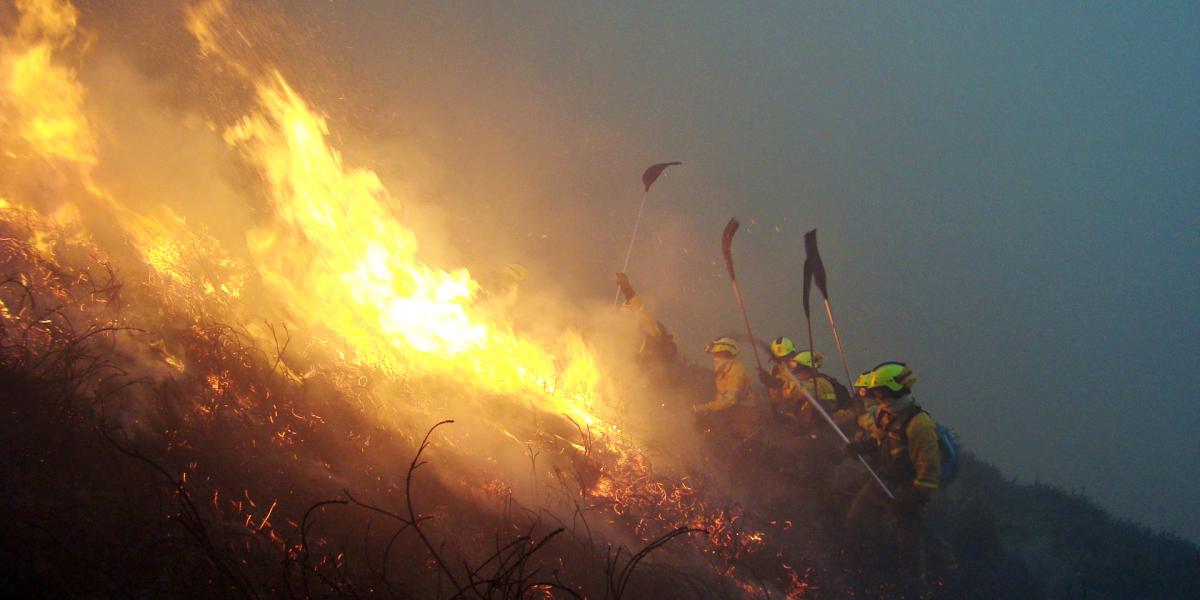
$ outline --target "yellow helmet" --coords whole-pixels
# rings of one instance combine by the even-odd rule
[[[864,390],[868,390],[881,387],[886,388],[894,392],[909,391],[917,380],[911,369],[905,363],[889,361],[880,364],[871,370],[861,374],[854,383],[854,387]]]
[[[778,358],[789,358],[796,353],[796,347],[791,339],[784,337],[779,337],[770,343],[770,349],[773,357]]]
[[[706,347],[704,352],[712,354],[721,352],[725,352],[734,356],[738,355],[739,351],[738,345],[732,338],[726,337],[720,337],[711,342]]]
[[[506,263],[503,268],[504,275],[512,282],[521,282],[528,278],[528,269],[520,263]]]
[[[790,359],[794,360],[800,364],[812,368],[820,368],[824,358],[824,354],[820,352],[815,353],[815,361],[813,357],[814,354],[808,351],[798,352],[796,347],[793,341],[786,337],[779,337],[770,343],[771,354],[776,359]]]
[[[794,358],[795,361],[802,365],[813,368],[819,368],[823,365],[824,354],[820,352],[811,353],[808,351],[804,351],[797,354]]]

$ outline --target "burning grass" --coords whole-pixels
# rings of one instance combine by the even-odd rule
[[[751,456],[690,428],[686,407],[710,393],[711,372],[685,364],[658,386],[648,383],[616,344],[602,353],[604,323],[548,292],[517,300],[516,288],[487,289],[464,268],[441,268],[420,255],[416,233],[398,217],[411,198],[389,192],[374,171],[348,164],[326,116],[302,94],[322,82],[292,83],[270,58],[281,19],[259,18],[260,4],[201,0],[154,13],[178,15],[178,48],[153,48],[184,107],[164,107],[155,84],[132,74],[121,56],[91,57],[102,36],[68,0],[19,0],[1,5],[0,53],[0,435],[0,581],[21,596],[514,598],[519,597],[885,597],[895,588],[886,523],[870,546],[850,544],[839,524],[849,500],[834,479],[833,443],[770,428]],[[958,485],[958,539],[983,588],[1028,596],[1037,592],[1000,526],[1028,512],[995,499],[1016,495],[997,475]],[[1131,543],[1082,544],[1100,530],[1092,520],[1077,528],[1031,526],[1094,556],[1127,556]],[[180,164],[153,158],[166,144],[183,146],[190,185],[174,185]],[[1155,577],[1187,571],[1195,549],[1177,551]],[[1145,596],[1147,575],[1107,589]],[[1063,569],[1052,590],[1070,589],[1083,571]],[[1109,563],[1067,563],[1111,579]],[[1165,598],[1196,587],[1186,576],[1175,577]],[[1079,500],[1052,514],[1079,514]],[[1150,564],[1141,550],[1123,563]]]
[[[416,235],[394,216],[398,203],[372,171],[345,164],[324,116],[298,93],[279,69],[243,49],[245,19],[231,3],[209,0],[182,12],[207,69],[247,93],[209,127],[247,177],[246,193],[261,210],[236,243],[224,243],[155,197],[145,207],[116,196],[100,175],[103,128],[76,71],[87,51],[74,7],[64,0],[18,1],[18,26],[0,41],[1,120],[0,157],[0,367],[6,380],[4,442],[10,445],[9,554],[31,544],[48,569],[28,579],[35,586],[51,580],[65,592],[113,595],[227,595],[468,597],[678,595],[688,588],[704,595],[777,595],[803,591],[807,581],[787,564],[812,564],[791,549],[800,532],[729,495],[724,460],[677,460],[657,472],[645,452],[657,432],[636,432],[627,413],[637,410],[638,394],[618,387],[581,330],[564,317],[534,335],[514,325],[502,300],[487,293],[466,269],[441,269],[421,260]]]
[[[445,442],[437,425],[421,440],[383,419],[366,371],[349,363],[309,366],[301,377],[286,355],[297,350],[283,327],[271,349],[260,349],[244,331],[174,311],[150,284],[123,284],[103,255],[68,237],[43,236],[52,259],[32,245],[35,215],[9,209],[0,232],[0,300],[4,304],[0,359],[5,392],[6,493],[6,553],[35,568],[18,579],[29,586],[76,594],[153,595],[482,597],[675,595],[740,596],[746,584],[738,569],[766,556],[764,534],[746,531],[744,511],[701,490],[704,480],[659,478],[645,457],[579,424],[568,441],[560,432],[533,431],[524,448],[542,502],[533,508],[516,500],[510,481],[453,457],[463,449]],[[387,386],[415,404],[436,381]],[[454,471],[453,477],[429,477],[427,469]],[[412,408],[417,414],[439,410],[435,404]]]

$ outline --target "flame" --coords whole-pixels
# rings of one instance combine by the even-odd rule
[[[14,115],[18,134],[33,152],[43,157],[92,164],[96,163],[96,145],[89,124],[83,116],[84,89],[77,81],[75,69],[53,61],[54,51],[65,47],[73,39],[77,17],[77,10],[65,0],[18,0],[15,5],[21,16],[15,34],[5,42],[10,46],[0,61],[0,78],[6,112]]]
[[[568,364],[560,371],[555,355],[514,332],[510,326],[478,303],[481,288],[466,269],[441,270],[420,261],[417,236],[391,215],[397,203],[373,171],[345,167],[340,153],[329,145],[327,120],[314,111],[276,70],[256,84],[258,109],[225,131],[225,141],[261,173],[273,211],[273,221],[250,233],[248,243],[258,275],[287,307],[291,319],[307,327],[329,329],[352,344],[356,360],[395,374],[438,373],[477,389],[500,394],[531,394],[549,410],[560,411],[591,425],[600,421],[587,407],[599,378],[594,362],[578,335],[566,337]]]
[[[84,193],[75,198],[56,198],[59,207],[46,219],[46,227],[61,230],[69,223],[82,232],[76,201],[89,205],[92,212],[109,216],[167,301],[195,315],[218,308],[251,324],[263,318],[238,302],[249,277],[255,276],[295,326],[334,334],[349,347],[351,363],[372,367],[395,377],[431,374],[452,380],[466,388],[537,405],[544,411],[564,414],[582,425],[617,430],[596,415],[597,387],[602,376],[593,355],[577,332],[569,331],[549,346],[518,334],[499,311],[499,303],[481,303],[482,289],[466,269],[437,269],[420,260],[417,236],[394,217],[398,204],[374,172],[345,166],[340,152],[330,145],[327,120],[305,101],[276,69],[243,66],[223,45],[230,32],[225,3],[215,0],[188,9],[188,25],[203,53],[229,63],[238,76],[251,79],[256,92],[253,110],[224,130],[224,140],[237,155],[260,174],[272,214],[246,236],[250,267],[232,258],[215,239],[163,206],[148,212],[125,205],[93,178],[99,146],[85,108],[86,95],[75,70],[56,56],[75,40],[78,11],[66,0],[20,0],[16,5],[21,17],[0,58],[4,96],[0,118],[12,124],[25,154],[50,165],[77,165],[70,172]],[[49,258],[56,238],[36,227],[31,244]]]
[[[243,280],[236,266],[212,239],[190,230],[184,221],[163,207],[159,216],[144,215],[123,205],[93,178],[92,171],[98,162],[98,144],[85,108],[85,90],[78,80],[76,71],[56,56],[75,40],[78,12],[67,0],[19,0],[15,5],[21,16],[14,34],[3,41],[4,52],[0,54],[0,84],[4,93],[0,98],[0,125],[12,121],[24,156],[54,166],[71,165],[86,196],[80,199],[107,216],[120,228],[145,265],[163,281],[192,292],[219,289],[231,297],[238,297]],[[71,225],[82,235],[80,208],[68,198],[54,198],[57,205],[48,216],[48,226],[60,231]],[[45,257],[51,257],[54,237],[44,228],[35,228],[31,243]],[[197,262],[206,262],[226,271],[215,277]],[[15,206],[27,207],[20,202],[11,202]]]
[[[487,293],[466,269],[440,269],[421,260],[417,235],[396,218],[400,205],[373,171],[348,166],[332,144],[328,120],[305,100],[277,69],[243,63],[225,45],[230,35],[245,37],[226,18],[227,3],[213,0],[188,9],[188,25],[204,56],[219,60],[255,90],[251,108],[222,131],[229,150],[258,174],[270,210],[246,236],[247,260],[235,260],[217,240],[166,207],[139,211],[113,197],[91,174],[100,157],[94,129],[85,112],[86,95],[75,70],[58,56],[76,39],[77,11],[65,0],[17,0],[20,21],[12,35],[0,41],[0,117],[1,167],[13,162],[63,167],[84,193],[61,200],[53,210],[32,211],[9,189],[0,198],[0,221],[30,221],[30,245],[50,263],[65,240],[82,241],[84,210],[110,217],[148,276],[146,283],[173,311],[199,320],[215,311],[268,342],[273,340],[254,327],[269,309],[243,300],[250,282],[266,291],[264,302],[285,313],[289,325],[331,337],[348,349],[347,362],[398,378],[433,375],[468,390],[449,399],[464,402],[473,397],[565,415],[579,425],[583,441],[570,443],[577,455],[596,465],[577,466],[580,494],[634,525],[635,534],[649,540],[652,524],[704,528],[711,544],[731,560],[756,552],[768,541],[762,532],[746,531],[740,513],[707,503],[687,480],[663,483],[645,458],[602,413],[607,410],[598,391],[604,376],[591,348],[576,330],[549,341],[521,335],[506,319],[500,302],[485,302]],[[250,386],[243,390],[235,373],[198,371],[214,398],[229,396],[229,403],[269,402]],[[184,372],[192,361],[161,346],[155,349],[172,371]],[[294,443],[300,434],[285,424],[271,441],[282,446]],[[0,317],[5,322],[21,317],[0,302]],[[500,433],[520,445],[527,442],[500,426]],[[257,527],[267,527],[273,505]]]
[[[490,340],[487,326],[468,312],[478,286],[464,269],[448,272],[431,269],[417,260],[417,239],[413,233],[396,222],[385,206],[393,202],[374,172],[344,167],[340,154],[327,145],[328,128],[324,119],[313,112],[276,71],[268,81],[258,83],[258,100],[262,112],[247,116],[226,132],[225,140],[262,172],[275,213],[274,223],[251,234],[249,244],[261,274],[291,306],[295,317],[310,324],[322,323],[347,338],[368,343],[379,335],[403,349],[455,359],[471,350],[482,351]]]
[[[56,40],[61,48],[73,39],[77,24],[78,12],[68,0],[16,0],[15,5],[22,17],[17,28],[17,37],[24,39],[40,39]]]

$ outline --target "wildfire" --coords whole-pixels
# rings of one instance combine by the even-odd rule
[[[88,122],[81,117],[84,98],[84,88],[78,83],[74,69],[53,60],[55,50],[64,48],[74,37],[77,18],[77,10],[64,0],[17,0],[16,5],[21,17],[14,36],[7,41],[0,72],[4,82],[7,109],[13,114],[17,132],[28,144],[30,149],[48,158],[93,164],[97,161],[94,138]]]
[[[569,440],[570,451],[600,465],[578,477],[580,494],[629,524],[637,536],[649,540],[666,527],[702,528],[727,562],[752,554],[767,544],[764,532],[746,531],[738,508],[720,509],[700,499],[689,480],[666,482],[654,475],[646,457],[620,438],[621,429],[598,392],[604,374],[582,334],[569,329],[555,340],[534,339],[518,332],[467,269],[440,269],[421,260],[417,235],[395,218],[399,204],[374,172],[346,165],[339,150],[331,145],[329,123],[275,67],[246,65],[224,44],[229,27],[224,2],[205,2],[188,11],[188,26],[205,56],[225,63],[254,90],[252,107],[223,128],[222,140],[234,156],[258,176],[269,210],[246,235],[247,256],[240,258],[204,230],[163,206],[142,210],[115,197],[92,174],[101,157],[84,87],[60,55],[76,38],[77,11],[67,0],[16,0],[20,21],[11,36],[0,40],[0,167],[54,173],[45,180],[70,182],[52,208],[33,209],[40,198],[21,198],[22,189],[0,191],[0,220],[27,223],[30,245],[49,263],[58,259],[63,238],[90,249],[99,245],[87,231],[85,215],[104,214],[121,234],[121,243],[162,303],[199,322],[204,317],[230,322],[268,346],[277,343],[275,332],[261,323],[281,314],[291,329],[306,331],[343,350],[342,361],[354,368],[400,380],[432,376],[467,390],[448,399],[465,404],[450,409],[468,413],[477,397],[503,405],[498,412],[535,407],[543,413],[566,415],[579,429],[582,441]],[[231,396],[230,403],[270,402],[225,371],[201,376],[213,398]],[[189,368],[186,352],[159,343],[151,346],[174,374]],[[282,425],[271,442],[288,447],[303,437],[298,429]],[[274,501],[267,512],[246,518],[247,527],[270,530]],[[498,425],[499,432],[519,446],[529,442]],[[511,482],[493,481],[485,487],[511,490]],[[0,318],[17,319],[0,303]],[[250,287],[263,290],[250,302]]]
[[[377,366],[391,372],[435,371],[499,393],[545,393],[565,388],[576,392],[557,406],[591,424],[597,421],[578,400],[592,393],[595,381],[585,363],[570,365],[559,374],[554,357],[476,305],[480,287],[465,269],[446,271],[430,267],[419,260],[417,237],[390,215],[394,201],[373,172],[344,167],[340,154],[327,144],[327,123],[300,98],[277,71],[256,85],[260,112],[247,116],[225,132],[225,140],[262,173],[275,212],[273,222],[251,233],[249,243],[258,273],[287,305],[292,318],[308,327],[323,326],[338,333],[360,351],[358,362],[381,361]],[[362,349],[377,349],[384,343],[389,351],[382,356]],[[560,377],[568,379],[563,386],[553,384]],[[576,342],[573,352],[587,351]]]
[[[224,2],[202,3],[189,12],[189,27],[204,51],[238,67],[233,71],[255,79],[256,109],[227,127],[223,137],[232,150],[260,174],[273,212],[261,225],[247,234],[250,268],[235,260],[215,241],[164,207],[151,214],[129,208],[92,179],[91,169],[98,161],[94,129],[85,112],[85,94],[74,69],[54,59],[74,38],[78,12],[66,0],[23,0],[16,3],[22,18],[4,53],[5,121],[14,121],[26,151],[50,163],[70,162],[81,166],[81,180],[95,209],[114,215],[128,243],[177,305],[235,307],[250,274],[255,275],[297,328],[328,331],[349,347],[349,361],[398,377],[433,374],[453,379],[467,388],[494,394],[530,398],[545,411],[560,413],[591,427],[606,426],[594,411],[599,374],[585,344],[575,332],[566,333],[557,354],[515,332],[502,316],[481,305],[481,288],[466,269],[441,270],[428,265],[419,258],[417,236],[394,218],[397,203],[373,171],[344,166],[340,152],[328,144],[328,124],[274,68],[248,69],[224,49],[218,20],[226,18]],[[249,324],[263,320],[242,306],[239,317]],[[247,327],[265,337],[261,327]]]

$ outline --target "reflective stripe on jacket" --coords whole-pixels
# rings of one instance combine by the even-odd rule
[[[772,390],[773,396],[783,401],[781,408],[786,411],[795,411],[799,413],[806,413],[811,410],[807,405],[806,400],[801,390],[806,391],[820,401],[822,405],[828,412],[832,413],[844,407],[839,406],[838,395],[834,383],[828,376],[821,374],[816,377],[816,394],[813,394],[813,385],[810,373],[804,371],[804,367],[795,368],[796,362],[791,362],[793,372],[801,383],[799,388],[783,370],[785,367],[780,363],[776,363],[772,370],[772,374],[779,383],[777,390]],[[797,403],[800,407],[787,406],[793,402]]]

